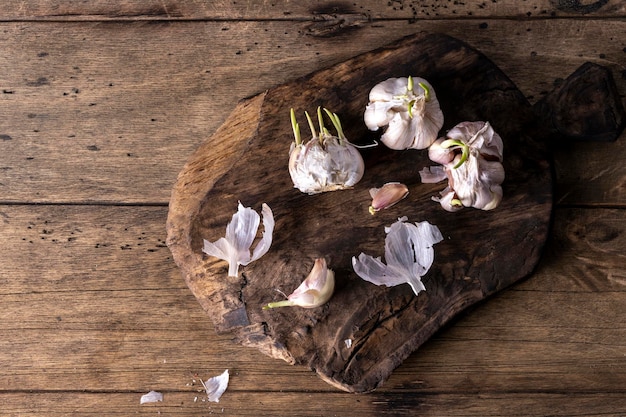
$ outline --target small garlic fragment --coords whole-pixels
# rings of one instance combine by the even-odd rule
[[[439,131],[443,125],[444,117],[433,87],[429,82],[422,78],[409,76],[408,78],[391,78],[378,84],[371,89],[369,96],[369,103],[366,107],[364,115],[364,121],[369,130],[376,131],[381,127],[387,126],[385,133],[381,136],[381,141],[388,147],[395,150],[413,149],[424,149],[429,147],[437,137]]]
[[[227,388],[229,381],[229,373],[227,368],[223,373],[217,376],[210,378],[206,381],[201,381],[210,402],[219,402],[219,400]]]
[[[159,392],[153,391],[151,391],[146,394],[142,395],[140,399],[140,404],[150,403],[157,402],[162,402],[163,400],[163,394]]]
[[[401,200],[407,197],[409,191],[407,186],[398,182],[390,182],[385,184],[380,188],[374,188],[370,189],[370,195],[372,198],[372,202],[369,207],[369,211],[373,216],[378,210],[389,208]]]
[[[327,268],[326,260],[322,258],[317,258],[312,269],[307,277],[293,293],[288,296],[286,300],[269,303],[262,308],[265,310],[278,307],[293,306],[298,306],[306,308],[313,308],[318,307],[324,304],[331,298],[334,291],[334,272]]]
[[[255,239],[260,222],[260,216],[252,209],[248,207],[246,209],[239,201],[238,206],[238,210],[233,216],[226,229],[226,235],[215,242],[211,242],[204,240],[203,252],[207,254],[229,262],[229,276],[238,277],[238,265],[247,265],[251,262],[257,260],[267,252],[271,246],[274,223],[273,213],[268,205],[263,203],[262,208],[264,232],[262,237],[258,242],[251,255],[250,248]]]
[[[385,240],[385,259],[387,264],[382,263],[380,256],[376,258],[362,253],[357,257],[352,258],[353,269],[361,278],[376,285],[395,286],[405,283],[409,284],[416,295],[426,289],[421,279],[429,270],[434,260],[434,250],[433,245],[443,240],[443,236],[437,227],[425,221],[413,224],[405,223],[407,218],[403,217],[384,230],[387,234]]]
[[[336,114],[324,109],[337,131],[337,136],[331,135],[324,126],[321,108],[318,108],[319,136],[309,115],[305,112],[313,136],[306,144],[302,143],[299,126],[295,117],[295,112],[291,108],[291,120],[295,140],[291,146],[289,156],[289,172],[295,187],[304,193],[312,194],[349,188],[353,186],[361,180],[364,172],[364,162],[358,150],[348,141],[343,132],[339,118]]]

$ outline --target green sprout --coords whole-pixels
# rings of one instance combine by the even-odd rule
[[[329,117],[338,134],[340,145],[344,139],[345,140],[347,139],[346,138],[343,132],[343,131],[340,120],[336,113],[332,113],[332,112],[325,108],[324,109],[324,110]]]
[[[462,202],[458,199],[453,199],[450,201],[451,205],[459,207],[463,206]]]
[[[462,153],[460,161],[452,169],[457,169],[468,159],[469,155],[469,146],[460,140],[448,139],[443,141],[440,146],[445,149],[448,149],[452,147],[461,147]]]
[[[315,127],[311,118],[307,111],[305,111],[305,115],[307,119],[309,126],[310,129],[312,133],[312,137],[315,138],[317,137],[317,133],[315,129]]]
[[[430,90],[426,84],[421,82],[417,84],[424,90],[424,97],[426,102],[430,101]]]
[[[295,139],[295,143],[297,147],[298,146],[302,144],[299,125],[297,122],[294,109],[292,108],[291,107],[290,113],[291,123]]]
[[[408,77],[407,88],[407,92],[413,92],[414,86],[414,82],[412,76],[410,76]],[[420,85],[423,83],[419,83]]]
[[[268,310],[273,308],[277,308],[296,305],[293,301],[289,300],[280,300],[282,301],[271,302],[262,307],[263,310]]]
[[[413,119],[413,106],[415,105],[416,101],[417,100],[413,100],[408,103],[408,110],[409,118]]]

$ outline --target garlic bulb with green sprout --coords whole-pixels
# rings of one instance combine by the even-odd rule
[[[351,258],[354,270],[361,278],[376,285],[395,286],[408,283],[416,295],[426,289],[421,279],[429,270],[434,260],[434,250],[433,245],[444,239],[438,227],[425,221],[413,224],[406,222],[408,217],[401,217],[389,227],[385,227],[386,236],[385,241],[385,258],[386,264],[382,262],[380,257],[375,258],[362,252],[358,257]]]
[[[369,207],[369,212],[373,215],[381,209],[387,209],[406,197],[409,193],[407,186],[398,182],[390,182],[385,184],[380,188],[373,188],[369,191],[373,201]]]
[[[437,139],[429,149],[429,156],[432,161],[442,164],[440,166],[426,167],[419,173],[423,183],[434,183],[448,179],[448,186],[440,193],[442,197],[433,197],[433,200],[438,201],[445,210],[453,212],[466,207],[472,207],[484,210],[491,210],[497,207],[502,199],[503,193],[501,185],[505,178],[505,172],[502,164],[503,158],[503,141],[488,122],[463,122],[457,125],[448,132],[444,138]]]
[[[319,135],[307,111],[305,114],[313,136],[307,143],[303,143],[294,110],[291,108],[291,120],[295,141],[291,144],[289,159],[289,172],[295,187],[304,193],[312,194],[349,188],[359,182],[364,172],[364,162],[358,150],[349,142],[344,134],[339,118],[336,114],[324,109],[331,121],[337,132],[337,136],[331,135],[324,125],[321,107],[318,107],[317,114],[319,126]]]
[[[333,271],[327,268],[326,260],[322,258],[317,258],[312,269],[307,277],[293,293],[288,296],[286,300],[269,303],[263,307],[264,310],[281,307],[290,306],[298,306],[306,308],[313,308],[318,307],[326,303],[331,297],[334,291],[335,280]]]
[[[251,254],[250,249],[256,237],[260,222],[260,217],[258,213],[249,207],[244,207],[239,201],[238,206],[238,210],[232,217],[226,228],[226,235],[214,242],[210,242],[204,238],[203,252],[211,256],[228,261],[229,265],[228,275],[237,277],[239,265],[247,265],[263,256],[269,249],[271,245],[274,226],[274,221],[273,214],[269,206],[263,202],[262,209],[264,231],[261,240],[260,238]]]
[[[391,78],[374,86],[369,94],[369,101],[364,114],[364,121],[369,130],[375,131],[382,127],[388,126],[380,139],[386,146],[394,150],[415,149],[426,149],[436,140],[439,130],[443,127],[444,117],[433,87],[429,82],[422,78],[409,76],[408,78]]]

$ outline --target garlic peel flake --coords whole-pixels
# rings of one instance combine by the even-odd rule
[[[262,237],[258,242],[251,255],[250,248],[256,238],[257,232],[260,222],[260,217],[258,213],[249,207],[244,207],[239,201],[238,206],[238,210],[233,216],[226,229],[226,236],[219,239],[215,242],[211,242],[204,240],[203,252],[207,254],[229,262],[229,276],[238,276],[238,265],[248,265],[249,263],[258,259],[268,251],[272,242],[272,236],[275,222],[270,208],[267,204],[263,203],[262,207],[263,223],[264,229]]]
[[[150,403],[157,402],[162,402],[163,400],[163,394],[159,392],[153,391],[151,391],[146,394],[142,395],[140,399],[140,404]]]
[[[377,285],[393,286],[408,283],[416,295],[425,289],[421,279],[429,270],[434,260],[434,250],[433,245],[443,240],[443,236],[437,227],[425,221],[413,224],[406,222],[407,218],[403,217],[384,230],[387,234],[385,241],[385,259],[387,263],[383,263],[380,257],[375,258],[362,252],[358,257],[353,257],[352,261],[355,272],[363,279]]]
[[[219,400],[227,388],[229,381],[229,373],[227,368],[223,373],[217,376],[210,378],[205,381],[201,381],[210,402],[219,402]]]

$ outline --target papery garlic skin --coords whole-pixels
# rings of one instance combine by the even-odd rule
[[[337,130],[338,136],[332,135],[324,128],[320,109],[318,109],[318,117],[320,125],[319,137],[310,119],[306,113],[313,136],[307,143],[302,143],[300,139],[300,131],[292,108],[292,124],[296,138],[295,142],[291,146],[289,156],[289,172],[295,187],[304,193],[313,194],[350,188],[359,182],[363,176],[365,167],[363,159],[359,151],[345,137],[338,118],[336,114],[326,111]]]
[[[369,207],[369,212],[373,215],[380,210],[388,208],[394,205],[404,198],[406,198],[409,193],[408,187],[404,184],[397,182],[390,182],[385,184],[380,188],[373,188],[369,191],[373,201]]]
[[[387,126],[385,132],[381,137],[381,141],[388,147],[395,150],[402,150],[411,148],[418,149],[428,148],[436,139],[439,131],[443,127],[444,117],[434,90],[430,83],[424,79],[419,77],[391,78],[378,84],[370,91],[368,104],[364,114],[364,121],[369,130],[375,131],[382,127]]]
[[[226,235],[215,242],[210,242],[204,239],[203,253],[229,262],[229,269],[228,276],[238,277],[238,265],[247,265],[263,256],[270,248],[272,241],[272,236],[275,222],[270,207],[263,202],[262,209],[264,231],[262,236],[251,254],[250,248],[256,237],[260,221],[260,216],[253,209],[243,206],[240,201],[238,204],[238,210],[233,216],[226,229]]]
[[[431,267],[434,260],[434,250],[433,245],[444,239],[438,227],[425,221],[416,224],[406,223],[407,218],[403,217],[384,230],[387,234],[385,240],[385,260],[387,264],[383,263],[380,257],[375,258],[362,252],[358,257],[351,258],[354,270],[361,278],[376,285],[395,286],[405,283],[409,284],[416,295],[426,289],[420,278],[425,275]]]
[[[268,309],[289,306],[297,306],[305,308],[316,308],[326,303],[333,295],[335,283],[334,272],[327,268],[326,260],[322,258],[316,259],[313,267],[309,274],[296,290],[288,296],[286,300],[269,303],[262,309]]]
[[[496,133],[488,122],[462,122],[449,131],[444,138],[437,139],[429,149],[429,156],[432,161],[440,163],[443,167],[427,167],[419,173],[423,183],[432,183],[447,179],[449,185],[440,193],[442,197],[434,197],[433,200],[438,201],[445,210],[453,212],[465,207],[472,207],[484,210],[491,210],[497,207],[502,200],[503,192],[501,185],[505,178],[503,163],[503,143],[501,137]]]
[[[217,376],[210,378],[206,381],[202,381],[202,384],[205,390],[207,395],[208,401],[218,403],[220,398],[226,390],[228,386],[229,382],[229,372],[227,368],[223,373]]]

